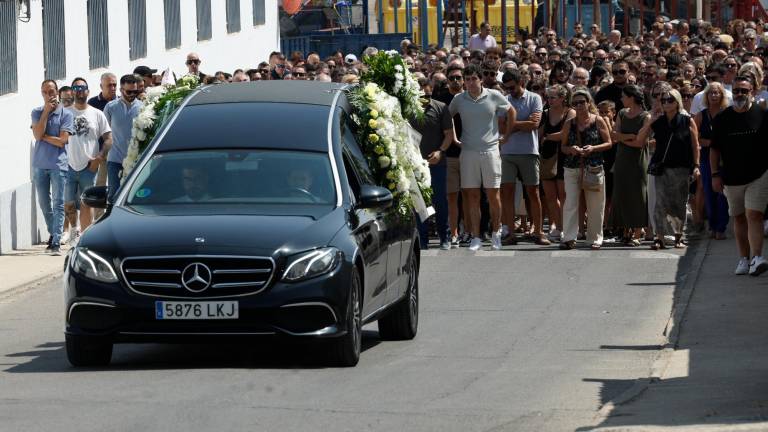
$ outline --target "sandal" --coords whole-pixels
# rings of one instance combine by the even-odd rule
[[[591,250],[596,251],[601,249],[601,245],[599,244],[593,244],[590,246]]]
[[[637,247],[641,246],[641,243],[639,239],[628,239],[625,245],[631,247]]]

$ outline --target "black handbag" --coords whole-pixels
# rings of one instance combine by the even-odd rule
[[[654,176],[659,176],[663,175],[664,169],[664,163],[666,159],[669,148],[670,147],[673,134],[671,134],[665,150],[664,156],[660,162],[649,163],[647,170],[647,174]]]

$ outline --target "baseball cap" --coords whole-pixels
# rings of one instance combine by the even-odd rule
[[[155,74],[157,71],[157,69],[152,69],[147,66],[139,66],[134,69],[133,73],[142,76],[149,76]]]
[[[358,59],[357,58],[354,54],[347,54],[344,59],[345,63],[350,64],[356,63]]]

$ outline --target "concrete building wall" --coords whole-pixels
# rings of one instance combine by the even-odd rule
[[[110,65],[106,68],[89,70],[88,28],[87,23],[87,0],[66,0],[64,20],[66,32],[65,45],[67,78],[58,81],[60,86],[69,84],[74,77],[81,76],[88,80],[92,97],[99,93],[99,75],[108,71],[120,76],[132,72],[136,66],[145,65],[162,70],[170,66],[178,75],[186,72],[185,59],[188,52],[195,51],[201,56],[201,71],[211,74],[218,70],[231,71],[237,68],[250,68],[267,59],[270,52],[279,49],[279,32],[276,0],[265,0],[266,20],[264,25],[253,26],[253,0],[240,0],[241,32],[227,34],[225,0],[211,0],[212,39],[197,42],[196,5],[195,0],[181,0],[181,48],[166,50],[163,2],[159,0],[147,0],[147,57],[133,61],[129,59],[128,16],[128,0],[109,0],[108,5]],[[42,0],[31,0],[32,19],[26,23],[17,21],[18,67],[18,92],[0,96],[0,117],[3,127],[3,142],[0,146],[0,255],[13,248],[23,248],[47,238],[44,221],[39,215],[31,182],[31,151],[34,143],[30,128],[30,110],[43,104],[39,86],[44,78],[43,32],[41,15]]]

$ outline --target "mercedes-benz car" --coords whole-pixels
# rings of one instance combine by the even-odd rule
[[[343,85],[312,82],[280,81],[207,86],[191,94],[159,131],[111,203],[105,187],[92,187],[82,193],[85,204],[106,209],[104,216],[84,232],[77,245],[67,255],[64,277],[66,296],[66,349],[70,363],[76,366],[104,365],[110,363],[114,343],[167,342],[204,342],[231,337],[247,339],[260,336],[325,339],[325,351],[335,365],[354,366],[361,353],[362,326],[377,319],[382,339],[412,339],[418,328],[418,278],[420,254],[414,216],[402,216],[393,209],[391,191],[376,185],[357,139]]]

